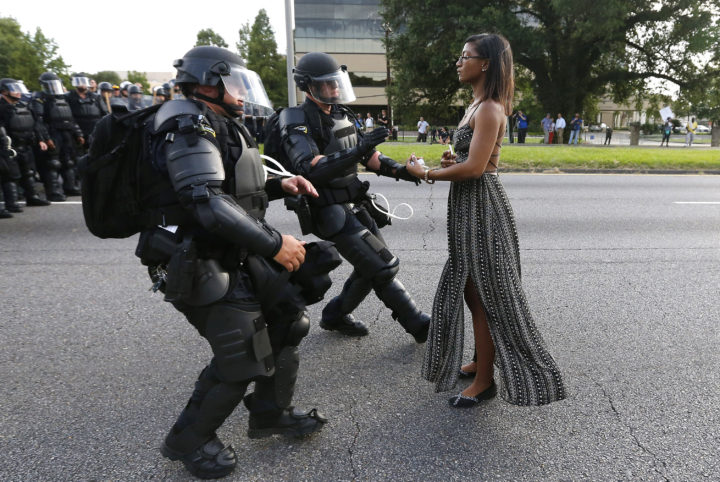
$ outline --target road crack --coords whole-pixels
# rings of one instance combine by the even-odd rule
[[[624,419],[622,415],[617,408],[611,396],[602,384],[593,378],[589,377],[600,389],[607,400],[615,416],[620,424],[626,428],[636,445],[645,453],[651,456],[654,461],[653,468],[655,472],[662,477],[665,481],[670,482],[670,479],[665,474],[667,471],[667,465],[664,461],[660,459],[658,455],[643,444],[639,439],[635,432],[634,428],[628,423]],[[663,470],[659,469],[658,465],[661,465]]]
[[[349,460],[353,475],[352,476],[352,480],[354,481],[358,480],[358,472],[355,461],[355,450],[357,443],[358,438],[360,434],[360,424],[356,419],[354,411],[357,405],[357,401],[354,397],[352,400],[352,404],[349,411],[350,415],[351,422],[355,427],[355,431],[352,442],[348,448]]]

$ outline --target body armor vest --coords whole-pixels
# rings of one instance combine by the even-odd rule
[[[45,100],[50,103],[46,106],[47,111],[46,120],[51,127],[58,129],[71,129],[74,120],[71,108],[64,97],[55,97],[57,98]]]
[[[264,189],[265,185],[265,174],[259,152],[256,147],[251,147],[247,139],[251,138],[246,128],[238,123],[234,123],[237,129],[242,132],[237,132],[241,145],[242,151],[234,166],[234,194],[240,206],[249,214],[258,219],[263,219],[268,205],[268,196]],[[234,150],[228,146],[228,152],[231,156]]]
[[[15,140],[22,140],[26,141],[32,138],[34,134],[34,130],[35,120],[27,105],[18,101],[13,107],[13,114],[9,122],[8,128],[8,134]]]
[[[102,115],[102,113],[94,97],[88,94],[85,99],[78,96],[77,98],[79,106],[78,110],[74,114],[77,120],[88,120],[90,121],[99,119]]]
[[[357,136],[357,131],[353,121],[342,111],[331,112],[331,116],[334,123],[331,129],[330,140],[322,153],[328,155],[346,149],[352,148],[356,146],[358,141]],[[341,188],[350,185],[357,177],[357,164],[354,164],[341,175],[329,182],[329,187],[334,188]]]

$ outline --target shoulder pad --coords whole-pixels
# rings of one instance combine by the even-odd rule
[[[202,112],[199,106],[193,101],[184,99],[180,100],[174,100],[163,103],[161,107],[156,113],[152,129],[157,130],[167,121],[175,117],[182,115],[201,115]]]
[[[299,133],[306,134],[310,134],[309,129],[309,123],[304,112],[301,107],[285,108],[280,114],[278,124],[281,132],[285,132],[288,128]],[[290,132],[287,133],[289,136]]]
[[[279,118],[279,122],[281,126],[287,126],[297,124],[303,124],[307,123],[305,113],[300,106],[296,107],[291,107],[283,109],[280,113]]]

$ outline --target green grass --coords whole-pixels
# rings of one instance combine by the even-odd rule
[[[574,168],[597,169],[635,169],[720,170],[720,149],[657,148],[649,147],[624,147],[546,146],[542,145],[532,146],[520,146],[516,145],[503,145],[500,158],[500,168],[533,169],[569,169]],[[437,166],[443,151],[447,150],[447,146],[437,145],[394,143],[381,144],[378,149],[399,162],[404,162],[412,152],[419,157],[423,157],[429,166]]]

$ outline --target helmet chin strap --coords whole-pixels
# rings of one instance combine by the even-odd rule
[[[213,104],[217,105],[223,109],[230,117],[240,117],[244,109],[240,106],[232,106],[224,102],[223,101],[225,93],[225,88],[218,84],[218,96],[214,97],[207,96],[198,92],[194,92],[193,96],[199,99],[204,100]]]

